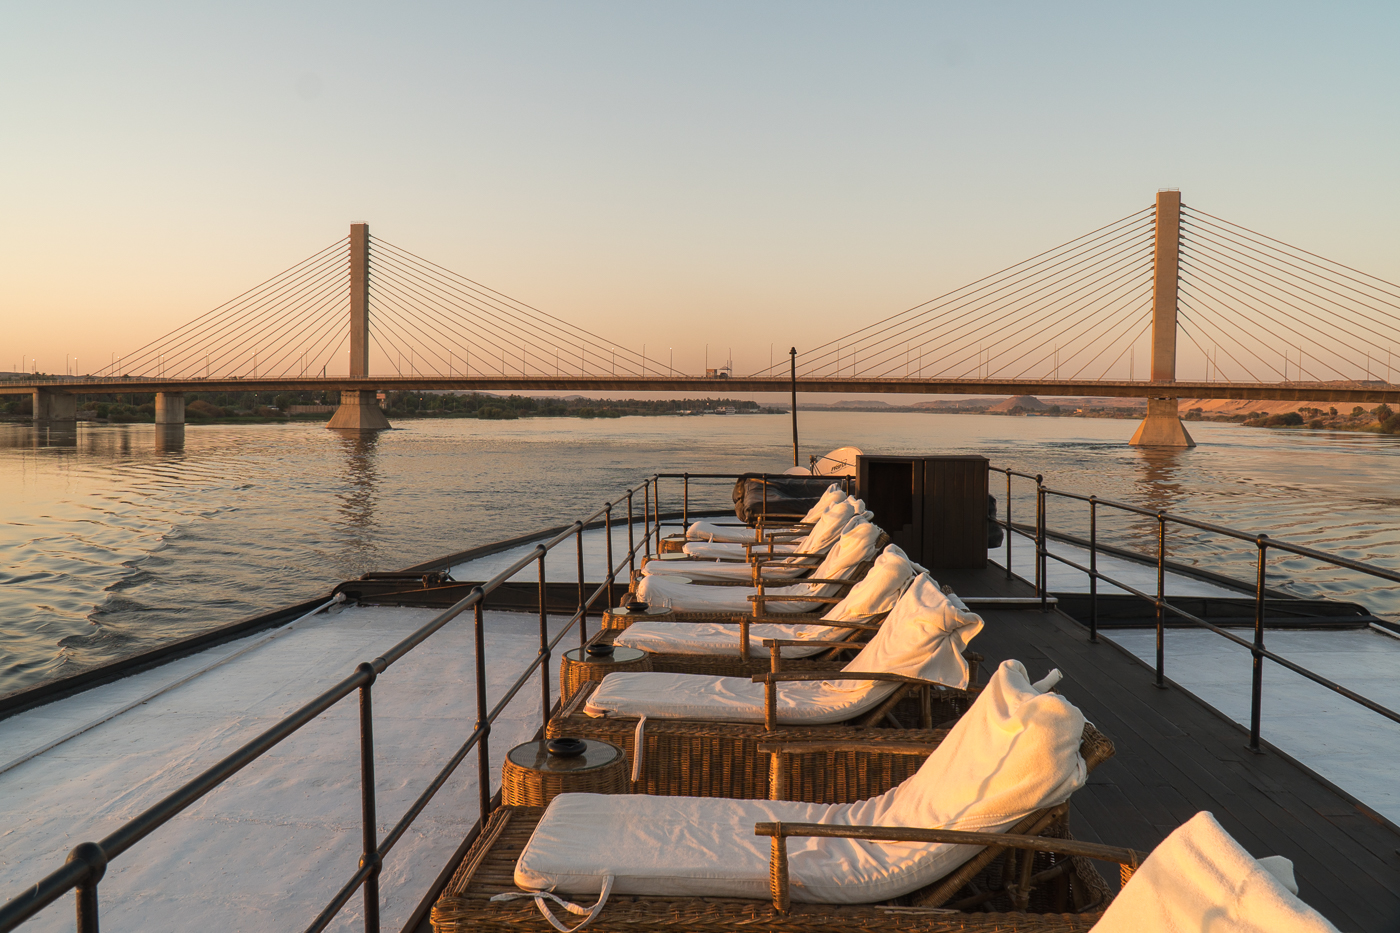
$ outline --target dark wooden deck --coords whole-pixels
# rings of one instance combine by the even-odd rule
[[[1117,756],[1098,769],[1073,800],[1072,827],[1079,838],[1142,849],[1154,847],[1165,835],[1200,810],[1209,810],[1252,855],[1284,855],[1293,860],[1302,898],[1344,931],[1400,931],[1400,831],[1300,764],[1272,749],[1258,755],[1246,749],[1247,732],[1175,684],[1163,690],[1154,686],[1151,669],[1123,650],[1107,642],[1088,643],[1087,629],[1059,611],[982,611],[987,624],[972,646],[987,658],[988,673],[1006,658],[1023,661],[1034,678],[1057,666],[1066,676],[1058,690],[1076,704],[1117,746]],[[1031,587],[1019,580],[1007,581],[1000,567],[982,571],[943,571],[934,575],[965,595],[1034,595]]]

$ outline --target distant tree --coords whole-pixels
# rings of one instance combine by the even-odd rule
[[[1338,416],[1338,411],[1336,407],[1329,407],[1329,414],[1334,417]]]
[[[1400,414],[1393,414],[1382,423],[1382,429],[1384,433],[1395,435],[1400,435]]]
[[[1354,419],[1358,419],[1365,416],[1366,412],[1364,408],[1360,406],[1355,406],[1352,411],[1350,417]]]
[[[1387,404],[1383,403],[1371,411],[1378,422],[1385,423],[1394,413]]]

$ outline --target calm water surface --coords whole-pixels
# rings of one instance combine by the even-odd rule
[[[150,425],[85,425],[59,430],[0,424],[0,548],[0,695],[326,591],[329,585],[369,570],[396,569],[462,549],[571,520],[651,471],[782,470],[791,460],[788,419],[777,416],[673,418],[409,421],[376,437],[346,438],[315,424],[162,428]],[[1274,432],[1211,423],[1190,426],[1201,446],[1187,451],[1142,451],[1125,444],[1134,426],[1129,421],[946,415],[814,412],[802,415],[803,457],[849,443],[879,453],[985,453],[995,465],[1042,473],[1053,486],[1168,509],[1400,569],[1400,438],[1302,431]],[[1384,614],[1400,616],[1400,590],[1306,562],[1278,559],[1269,582],[1293,592],[1357,600]],[[1230,542],[1181,534],[1173,554],[1249,579],[1252,557]],[[1100,534],[1116,543],[1152,548],[1153,523],[1103,518]],[[1082,509],[1055,504],[1051,520],[1067,530],[1084,527]],[[1034,515],[1029,484],[1013,496],[1018,521]],[[663,488],[662,508],[679,507],[679,483]],[[729,505],[728,489],[717,485],[707,495],[711,505]]]

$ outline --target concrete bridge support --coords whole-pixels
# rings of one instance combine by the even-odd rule
[[[170,425],[185,425],[185,398],[184,393],[174,392],[157,392],[155,399],[155,424]]]
[[[1181,199],[1180,190],[1162,190],[1157,193],[1155,219],[1151,383],[1163,385],[1163,396],[1149,398],[1147,415],[1131,439],[1130,444],[1140,446],[1195,447],[1179,416],[1179,397],[1166,391],[1175,381]]]
[[[332,429],[355,431],[377,431],[392,427],[379,406],[375,391],[342,391],[340,405],[326,426]]]
[[[369,239],[368,224],[351,224],[350,243],[350,257],[351,293],[349,375],[353,377],[368,377],[368,339]],[[352,431],[372,431],[388,429],[390,424],[378,405],[375,391],[342,391],[340,406],[328,423],[327,428]]]
[[[32,416],[34,421],[39,422],[65,421],[76,422],[77,399],[75,395],[41,389],[35,389],[32,394]]]

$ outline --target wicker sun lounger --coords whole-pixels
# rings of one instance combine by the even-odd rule
[[[1145,856],[1131,850],[1078,842],[1069,833],[1067,803],[1032,813],[1003,835],[886,827],[854,827],[817,824],[758,823],[754,833],[774,839],[770,878],[772,900],[702,897],[614,895],[590,927],[602,933],[625,930],[646,933],[679,928],[691,933],[726,933],[747,928],[797,933],[843,933],[854,930],[941,932],[950,931],[1022,931],[1026,933],[1077,933],[1090,930],[1114,896],[1089,858],[1119,862],[1125,879]],[[890,902],[850,906],[788,902],[785,840],[794,836],[839,835],[881,841],[967,842],[987,847],[945,878]],[[464,930],[549,932],[552,928],[528,899],[492,904],[493,895],[515,891],[514,866],[544,812],[543,808],[502,807],[493,814],[432,910],[431,919],[436,933],[457,933]],[[870,743],[821,743],[827,755],[844,748],[863,750],[877,771],[913,772],[930,752],[930,746],[904,742],[871,750]],[[1090,771],[1115,752],[1110,741],[1091,726],[1086,725],[1080,751]],[[864,788],[847,802],[887,791],[891,785]],[[898,758],[912,759],[913,767],[891,767]],[[782,743],[788,752],[801,753],[802,746]]]
[[[840,679],[898,680],[901,687],[870,711],[842,724],[798,726],[678,719],[648,719],[644,725],[640,773],[634,783],[635,792],[674,796],[769,798],[771,774],[758,745],[773,741],[809,741],[916,742],[935,745],[947,734],[945,723],[958,719],[975,700],[975,693],[895,675],[849,673]],[[572,737],[603,740],[623,748],[629,762],[635,766],[638,718],[592,718],[582,711],[598,683],[585,683],[564,709],[549,722],[546,733],[549,738]],[[853,772],[870,766],[866,753],[841,754],[832,764],[834,770]],[[754,675],[770,683],[829,677],[829,671],[803,671],[788,673]],[[903,729],[874,728],[893,716]],[[802,763],[794,758],[786,763],[790,779]],[[810,802],[839,802],[822,796]],[[769,690],[768,717],[772,719],[772,698]]]

